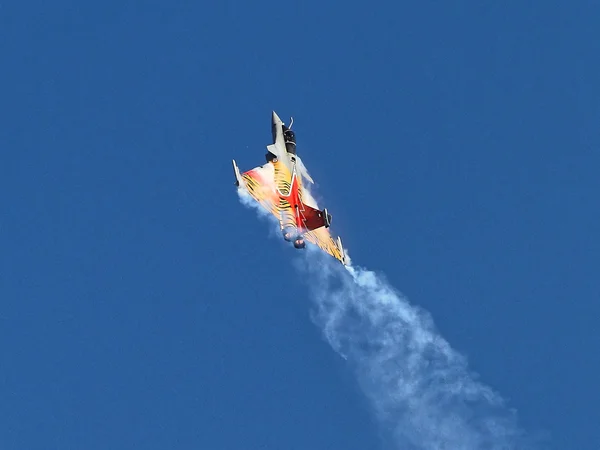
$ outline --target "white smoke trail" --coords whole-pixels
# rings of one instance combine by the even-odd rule
[[[260,206],[245,189],[239,188],[236,191],[241,202],[244,206],[249,208],[255,210],[260,217],[266,218],[270,217],[267,211]]]
[[[428,313],[412,305],[381,277],[370,271],[349,266],[346,271],[341,266],[310,252],[302,269],[310,281],[311,293],[317,307],[314,320],[322,329],[330,345],[353,366],[362,389],[369,399],[376,415],[385,430],[390,432],[397,447],[405,449],[522,449],[526,447],[525,438],[517,426],[515,413],[505,406],[502,398],[489,387],[477,381],[475,375],[469,372],[465,358],[458,353],[438,334]]]
[[[529,448],[516,422],[516,414],[505,406],[502,398],[490,388],[476,380],[476,376],[469,371],[464,357],[454,350],[438,333],[428,313],[412,305],[380,276],[370,271],[355,267],[344,267],[320,251],[309,249],[301,262],[296,264],[308,282],[316,308],[313,318],[334,350],[348,361],[357,375],[359,384],[369,400],[385,434],[391,435],[394,447],[411,450],[452,450],[475,449],[504,450]],[[245,202],[247,206],[258,205]]]
[[[255,211],[259,217],[268,221],[271,225],[268,229],[270,237],[281,237],[281,232],[279,228],[279,224],[276,218],[271,214],[265,210],[262,206],[258,204],[246,190],[238,188],[237,193],[241,203],[246,207],[251,209]]]

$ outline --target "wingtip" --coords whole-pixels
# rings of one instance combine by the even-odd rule
[[[234,159],[232,159],[232,162],[234,173],[236,180],[234,183],[235,185],[239,187],[240,185],[240,174],[239,169]]]
[[[342,244],[341,238],[338,235],[337,240],[337,245],[341,255],[341,262],[344,266],[348,266],[349,264],[349,262],[345,251]]]

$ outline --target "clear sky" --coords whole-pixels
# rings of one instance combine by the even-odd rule
[[[379,449],[389,445],[349,365],[332,350],[311,317],[310,282],[293,267],[294,251],[269,234],[267,224],[239,203],[233,184],[232,157],[244,171],[264,162],[265,146],[270,143],[270,113],[275,109],[284,120],[294,115],[298,147],[354,263],[382,274],[414,304],[430,312],[441,335],[469,360],[469,367],[518,411],[519,427],[543,438],[546,449],[600,449],[599,265],[600,59],[599,7],[594,1],[422,2],[199,2],[35,0],[0,4],[0,450],[109,449]]]

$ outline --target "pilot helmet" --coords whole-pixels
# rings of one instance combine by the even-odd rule
[[[286,130],[284,133],[285,141],[288,142],[294,142],[295,144],[295,135],[294,131],[290,130]]]

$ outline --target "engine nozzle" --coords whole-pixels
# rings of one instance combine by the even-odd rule
[[[299,238],[294,241],[294,247],[297,249],[302,249],[306,247],[305,241],[303,239]]]

